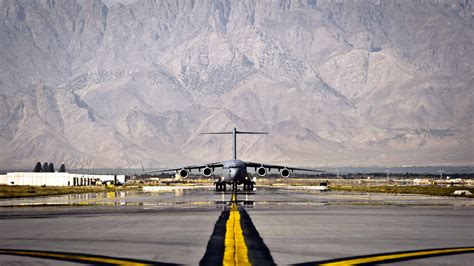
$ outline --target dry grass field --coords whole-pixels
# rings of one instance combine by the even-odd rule
[[[126,186],[86,186],[72,186],[68,187],[56,186],[50,186],[46,187],[40,186],[16,186],[0,185],[0,198],[16,198],[23,197],[46,196],[51,195],[74,194],[81,193],[102,192],[117,191],[132,190],[139,189],[138,187]]]

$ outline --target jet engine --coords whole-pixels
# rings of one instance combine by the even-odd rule
[[[185,178],[189,175],[189,174],[188,170],[187,170],[183,168],[184,169],[179,170],[178,173],[180,177]]]
[[[283,168],[285,169],[282,169],[280,173],[282,177],[287,178],[290,176],[290,172],[287,168]]]
[[[207,167],[206,166],[203,170],[203,173],[205,177],[207,177],[211,176],[213,172],[211,168]]]
[[[266,176],[267,172],[267,170],[263,167],[259,167],[257,170],[257,174],[261,177],[262,177]]]

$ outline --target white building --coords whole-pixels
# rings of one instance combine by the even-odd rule
[[[452,194],[457,196],[468,195],[472,195],[472,193],[468,190],[457,190],[452,193]]]
[[[125,175],[95,175],[77,174],[61,172],[49,173],[51,172],[15,172],[4,175],[0,175],[0,185],[19,185],[42,186],[83,186],[92,185],[99,181],[103,184],[107,182],[114,183],[115,179],[119,183],[125,183]]]

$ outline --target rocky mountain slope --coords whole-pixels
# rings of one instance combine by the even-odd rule
[[[276,0],[272,1],[188,0],[138,1],[128,5],[118,4],[106,6],[101,0],[69,1],[40,0],[34,1],[0,1],[0,168],[32,167],[36,161],[64,162],[70,167],[139,167],[142,161],[145,167],[180,165],[231,158],[231,138],[223,136],[200,136],[199,132],[228,130],[235,126],[239,129],[269,131],[269,136],[244,136],[238,139],[238,154],[241,159],[305,166],[342,165],[421,165],[432,164],[473,165],[474,23],[471,1],[356,1]]]

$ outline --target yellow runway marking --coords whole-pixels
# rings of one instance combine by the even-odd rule
[[[442,255],[442,254],[446,255],[459,253],[470,252],[474,252],[474,247],[469,247],[465,248],[448,248],[432,250],[420,251],[405,252],[396,254],[376,255],[372,257],[368,256],[368,257],[349,259],[340,261],[325,263],[319,265],[331,266],[346,265],[355,265],[375,263],[381,263],[385,261],[391,260],[406,259],[414,259],[417,257],[431,256]]]
[[[235,203],[234,202],[231,206],[229,217],[226,224],[225,245],[224,258],[223,265],[251,265],[249,261],[248,254],[248,249],[244,239],[242,228],[240,222],[240,214]],[[233,198],[234,201],[234,195]]]
[[[104,258],[85,255],[75,254],[64,254],[52,252],[38,251],[30,251],[0,250],[0,254],[7,255],[17,255],[37,257],[46,258],[66,260],[74,260],[83,262],[98,263],[110,264],[119,265],[129,265],[133,266],[144,265],[150,265],[148,264],[141,263],[130,261],[125,260],[110,258]]]

